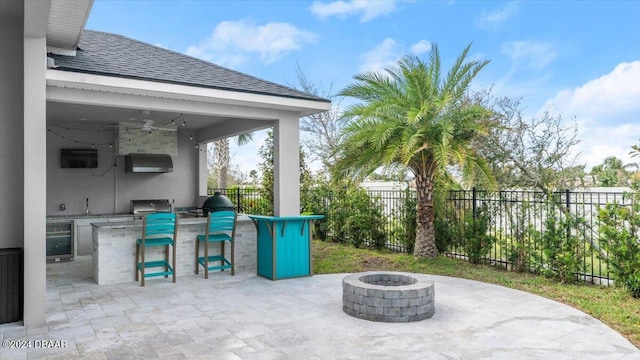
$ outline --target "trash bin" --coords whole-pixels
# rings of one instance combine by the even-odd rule
[[[257,275],[273,280],[309,276],[313,275],[311,248],[311,237],[313,220],[324,219],[323,215],[290,216],[282,217],[249,215],[257,228]]]
[[[23,302],[24,298],[23,291],[23,252],[22,248],[8,248],[4,249],[0,249],[0,324],[20,321],[23,320]]]

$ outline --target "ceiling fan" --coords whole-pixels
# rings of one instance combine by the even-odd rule
[[[150,132],[155,130],[166,131],[172,131],[174,132],[178,130],[175,126],[170,124],[162,126],[154,126],[155,121],[149,118],[151,112],[147,110],[143,110],[142,113],[143,117],[142,122],[121,122],[117,125],[113,125],[112,127],[121,128],[123,127],[128,130],[131,129],[138,129],[145,132]]]

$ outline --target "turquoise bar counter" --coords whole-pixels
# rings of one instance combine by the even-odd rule
[[[257,275],[273,280],[309,276],[313,274],[312,266],[311,239],[313,220],[323,219],[325,215],[314,215],[286,216],[282,217],[270,216],[248,215],[253,221],[257,230]]]

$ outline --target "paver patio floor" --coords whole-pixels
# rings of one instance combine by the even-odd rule
[[[312,277],[273,281],[256,276],[255,272],[213,273],[208,280],[196,275],[179,276],[176,285],[163,278],[149,280],[144,288],[133,282],[119,285],[99,286],[91,279],[91,257],[68,263],[47,265],[47,324],[27,329],[15,324],[0,325],[0,339],[66,340],[66,348],[20,350],[0,348],[0,359],[302,359],[609,359],[640,360],[640,350],[601,322],[571,307],[528,293],[473,281],[439,276],[429,276],[434,281],[436,313],[431,319],[405,324],[377,323],[351,317],[342,311],[342,279],[346,274],[316,275]]]

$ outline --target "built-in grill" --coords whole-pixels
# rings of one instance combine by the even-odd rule
[[[157,199],[153,200],[131,200],[130,205],[130,211],[136,219],[140,219],[146,214],[158,212],[172,212],[172,207],[170,201],[167,199]]]

